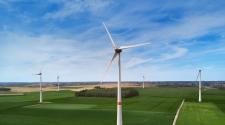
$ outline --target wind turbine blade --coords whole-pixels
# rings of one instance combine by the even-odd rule
[[[119,47],[119,49],[125,49],[137,47],[142,46],[149,44],[151,43],[142,43],[140,44],[131,45],[123,46]]]
[[[200,73],[198,73],[196,80],[197,81],[199,77]]]
[[[114,54],[111,60],[108,64],[107,68],[102,78],[101,82],[102,84],[102,82],[106,76],[106,75],[110,69],[113,61],[117,56],[119,54],[115,53]]]
[[[103,21],[103,25],[106,31],[111,42],[114,49],[118,48],[117,47],[113,39],[112,38],[112,37],[107,27]]]

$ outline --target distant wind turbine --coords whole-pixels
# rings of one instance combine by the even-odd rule
[[[60,91],[60,84],[59,86],[60,82],[59,84],[59,78],[61,77],[57,76],[57,81],[58,91]]]
[[[142,79],[143,77],[143,85],[142,86],[144,90],[145,86],[145,76],[143,75]]]
[[[115,43],[107,27],[103,21],[103,25],[105,29],[112,44],[112,46],[114,50],[115,51],[113,56],[107,68],[106,72],[108,71],[111,66],[112,63],[117,56],[118,58],[118,67],[119,73],[118,71],[119,78],[118,76],[117,92],[117,125],[122,125],[122,105],[121,88],[121,54],[122,50],[126,49],[131,48],[142,46],[150,43],[135,44],[137,45],[122,46],[118,47]]]
[[[202,102],[201,89],[202,88],[201,81],[201,71],[203,70],[199,70],[196,81],[198,80],[199,84],[199,97],[198,101],[201,102]]]
[[[35,74],[40,76],[40,98],[39,102],[42,103],[43,102],[42,91],[42,71],[39,72],[41,73]]]

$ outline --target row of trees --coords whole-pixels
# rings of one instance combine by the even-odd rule
[[[12,90],[9,88],[0,88],[0,92],[8,92]]]
[[[117,89],[115,88],[110,89],[102,88],[94,88],[96,89],[88,90],[83,90],[75,93],[75,96],[82,97],[109,97],[113,98],[117,97]],[[139,95],[139,92],[135,89],[127,88],[123,88],[122,91],[122,96],[123,98],[127,98],[137,96]]]

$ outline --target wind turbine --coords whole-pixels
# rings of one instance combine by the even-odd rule
[[[142,86],[144,90],[145,87],[145,76],[144,75],[142,76],[143,80],[143,85]]]
[[[202,88],[201,81],[201,71],[203,70],[199,70],[196,81],[198,80],[199,82],[199,97],[198,101],[201,102],[202,102],[201,89]]]
[[[112,46],[115,52],[108,66],[106,71],[108,71],[111,66],[112,63],[117,56],[118,58],[118,76],[117,93],[117,125],[122,125],[122,105],[121,88],[121,54],[122,50],[126,49],[131,48],[142,46],[150,43],[145,43],[132,45],[124,46],[120,46],[120,47],[116,45],[107,27],[103,21],[103,25],[112,44]]]
[[[41,73],[35,74],[40,76],[40,98],[39,102],[42,103],[43,102],[42,91],[42,71],[39,72]]]
[[[59,80],[59,78],[61,77],[57,76],[57,79],[58,91],[60,91]]]

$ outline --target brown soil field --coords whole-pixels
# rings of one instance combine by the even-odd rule
[[[65,85],[60,87],[60,90],[64,90],[79,91],[86,89],[92,89],[97,86],[100,86],[102,88],[115,88],[117,87],[117,83],[109,83],[105,84],[101,84],[85,85],[73,85],[65,86]],[[13,93],[14,92],[18,93],[31,92],[38,92],[39,90],[40,89],[38,85],[28,85],[30,86],[14,87],[10,87]],[[121,86],[125,88],[135,88],[142,87],[142,84],[134,84],[126,83],[122,83]],[[58,91],[57,86],[51,85],[43,85],[43,91]],[[154,87],[154,85],[146,85],[146,87]]]

